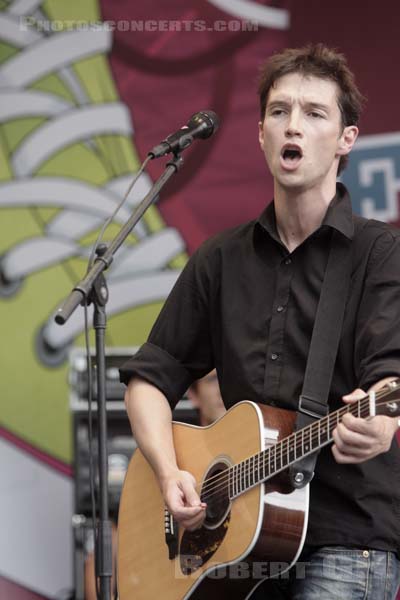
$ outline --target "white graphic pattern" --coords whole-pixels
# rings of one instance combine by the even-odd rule
[[[105,30],[45,32],[36,30],[26,19],[21,27],[21,17],[32,16],[46,22],[46,17],[40,10],[41,1],[19,0],[10,5],[8,12],[0,14],[0,38],[21,50],[0,65],[0,122],[5,123],[14,119],[30,117],[43,117],[43,122],[19,142],[9,161],[15,179],[0,184],[0,207],[59,207],[59,211],[46,225],[41,236],[24,240],[9,248],[0,263],[2,284],[0,294],[8,297],[16,292],[25,278],[73,257],[88,258],[91,249],[80,244],[81,238],[97,231],[107,217],[114,212],[135,174],[113,176],[101,187],[67,176],[46,177],[34,174],[52,157],[76,144],[82,144],[90,151],[97,153],[96,140],[103,135],[121,136],[131,139],[133,128],[127,107],[116,101],[92,104],[73,67],[75,62],[109,52],[112,42],[111,33]],[[186,249],[178,231],[171,228],[154,233],[141,221],[135,228],[136,244],[126,245],[119,253],[107,276],[110,289],[109,315],[155,301],[164,301],[179,273],[176,269],[170,269],[168,263]],[[68,347],[83,329],[83,315],[80,309],[63,329],[53,323],[53,313],[41,326],[36,348],[41,360],[49,366],[59,364],[67,358]],[[150,190],[151,180],[143,173],[124,207],[113,220],[120,225],[126,221],[132,210]],[[74,103],[51,93],[26,88],[49,74],[58,76],[74,98]]]

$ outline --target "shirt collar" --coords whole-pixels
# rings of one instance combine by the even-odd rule
[[[354,225],[352,215],[352,211],[350,195],[345,187],[342,183],[338,182],[337,187],[336,194],[329,205],[326,213],[321,225],[321,227],[326,226],[337,230],[350,240],[354,235]],[[279,236],[277,231],[274,204],[273,200],[261,214],[257,222],[275,239],[280,242]]]

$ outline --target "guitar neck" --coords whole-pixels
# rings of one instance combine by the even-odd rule
[[[381,414],[396,416],[400,411],[400,399],[393,400],[400,389],[400,378],[386,385],[380,392],[372,392],[354,403],[343,407],[314,422],[310,425],[293,433],[260,453],[256,454],[233,466],[229,470],[229,495],[231,499],[235,498],[253,487],[271,478],[306,456],[315,452],[332,442],[332,435],[334,430],[341,421],[346,413],[350,413],[359,418],[366,418]]]

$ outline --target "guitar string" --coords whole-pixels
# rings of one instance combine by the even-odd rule
[[[246,488],[247,486],[246,479],[251,477],[253,473],[260,474],[261,470],[268,471],[268,478],[272,477],[276,473],[287,468],[289,464],[282,468],[283,456],[286,456],[290,446],[289,439],[296,440],[296,445],[291,448],[298,450],[303,450],[303,442],[304,436],[298,436],[303,438],[297,445],[296,434],[292,434],[280,442],[278,447],[275,445],[255,455],[259,457],[259,464],[256,468],[252,468],[248,462],[251,457],[218,474],[218,479],[214,480],[210,485],[206,485],[211,479],[207,480],[202,489],[201,496],[202,501],[214,495],[220,491],[224,491],[229,487],[230,481],[230,472],[233,472],[233,478],[238,482],[235,487],[240,487],[240,484],[244,482]],[[329,432],[326,442],[331,441],[331,433],[337,424],[337,418],[329,428]],[[311,448],[316,438],[320,438],[319,433],[317,436],[309,436]],[[235,475],[233,469],[239,465],[245,465],[244,470],[242,466]],[[272,475],[270,472],[271,463],[275,465],[275,473],[273,469]],[[293,463],[302,458],[301,456],[297,459],[292,461]],[[343,414],[349,411],[349,407],[347,407]],[[281,465],[281,468],[276,468],[277,463]],[[309,429],[313,426],[309,426],[303,429]],[[276,450],[280,448],[280,453]],[[246,490],[240,490],[241,493]],[[318,450],[317,446],[314,451]],[[207,493],[204,493],[205,489]]]
[[[236,475],[236,479],[240,484],[244,482],[244,489],[239,489],[239,495],[243,493],[261,482],[261,481],[254,482],[257,475],[262,481],[271,478],[279,472],[286,470],[289,464],[283,466],[283,456],[287,454],[288,448],[284,449],[283,443],[282,445],[281,457],[275,455],[272,460],[268,449],[265,453],[267,461],[259,462],[257,466],[246,465],[246,469]],[[212,491],[206,494],[201,494],[201,499],[205,500],[217,494],[226,496],[226,492],[229,488],[230,480],[226,480],[227,471],[223,472],[219,482],[213,482]],[[331,433],[336,426],[333,425],[329,432],[329,436],[324,444],[320,444],[320,447],[331,442]],[[271,462],[275,463],[275,472],[270,473]],[[360,416],[370,416],[368,411],[362,415],[360,410]],[[268,470],[268,474],[265,478],[265,466]],[[291,464],[295,463],[298,460],[292,460]],[[277,469],[277,464],[280,460],[280,465]],[[253,483],[251,483],[251,476],[253,476]],[[214,483],[220,483],[217,487]],[[260,475],[263,471],[263,476]],[[315,448],[315,451],[319,448]],[[261,452],[259,456],[261,457]]]
[[[253,487],[256,483],[250,483],[251,476],[253,475],[253,482],[255,475],[259,475],[267,469],[268,473],[266,479],[271,477],[279,472],[288,468],[289,464],[283,466],[283,458],[286,457],[289,451],[293,452],[294,449],[298,450],[299,446],[294,444],[290,448],[290,438],[295,439],[295,433],[280,442],[280,453],[276,451],[276,446],[273,446],[260,453],[249,458],[238,464],[245,465],[246,468],[238,472],[234,477],[240,484],[244,483],[247,489]],[[226,470],[219,474],[219,481],[214,481],[211,485],[203,487],[203,491],[212,489],[211,493],[202,493],[200,498],[205,499],[210,497],[221,488],[225,490],[230,483],[229,476],[229,470]],[[333,414],[337,417],[340,413],[351,412],[354,414],[359,414],[361,418],[369,416],[369,410],[364,410],[370,408],[365,406],[361,407],[361,400],[360,403],[360,411],[357,406],[351,407],[345,407],[339,411],[330,414],[331,418]],[[318,437],[319,447],[326,444],[331,442],[331,435],[337,424],[337,419],[328,424],[328,418],[325,418],[329,427],[329,434],[324,444],[320,445],[320,432],[318,431],[316,436],[309,435],[310,448],[313,448],[313,443]],[[304,436],[300,443],[300,448],[305,455],[310,451],[304,452],[303,446],[304,444]],[[289,459],[288,463],[293,464],[302,458],[302,455],[297,459]],[[258,464],[250,465],[249,460],[258,458]],[[272,462],[275,466],[275,472],[270,473]],[[314,422],[308,429],[316,426]],[[310,453],[315,451],[319,448],[315,447]],[[241,489],[240,493],[247,491]],[[276,464],[281,465],[277,468]],[[216,483],[221,485],[216,486]]]
[[[307,444],[307,430],[308,432],[308,442],[311,448],[316,440],[320,441],[321,435],[319,424],[325,424],[329,430],[327,441],[329,443],[333,429],[337,426],[337,421],[339,416],[343,416],[347,412],[363,417],[369,415],[369,410],[365,415],[364,411],[369,408],[369,396],[367,395],[354,405],[349,405],[331,413],[319,421],[314,423],[299,431],[292,434],[280,442],[278,448],[275,445],[218,474],[209,478],[205,483],[201,491],[201,499],[204,500],[211,497],[220,490],[228,488],[231,472],[234,478],[241,483],[243,482],[251,487],[246,480],[250,481],[251,474],[253,477],[253,482],[256,474],[260,476],[261,471],[268,470],[268,478],[270,474],[271,463],[274,463],[276,472],[282,469],[283,456],[287,456],[288,452],[292,452],[296,449],[295,457],[299,449],[304,452],[304,440]],[[237,469],[239,472],[235,474],[233,469],[239,465],[243,465],[241,469]],[[381,393],[377,392],[376,397],[380,398],[388,392]],[[276,469],[276,462],[281,463],[281,469]],[[253,466],[248,462],[253,458]],[[257,458],[258,464],[254,465]],[[280,450],[280,458],[277,449]],[[314,451],[318,450],[317,446]],[[313,431],[313,426],[316,431]]]
[[[361,415],[361,409],[369,408],[369,395],[366,395],[355,404],[345,406],[338,410],[328,414],[327,416],[296,432],[294,432],[289,436],[278,443],[282,448],[285,442],[289,445],[289,441],[292,437],[297,442],[297,437],[300,437],[300,432],[310,430],[314,427],[318,430],[317,437],[320,438],[320,427],[316,427],[321,423],[326,422],[325,424],[330,425],[330,421],[334,415],[336,418],[336,422],[339,416],[343,416],[346,412],[352,412],[352,414],[357,414],[360,412],[360,417],[369,416],[369,414],[365,415]],[[219,479],[229,473],[229,468],[221,473],[219,473],[209,478],[204,485],[203,490],[210,486],[206,485],[213,480]],[[376,393],[375,401],[397,390],[398,388],[387,390],[386,387]],[[248,460],[257,456],[261,456],[262,452],[266,452],[270,449],[268,449],[244,460]],[[316,438],[309,435],[309,440],[312,446]],[[301,448],[304,442],[304,433],[302,433]],[[246,461],[244,461],[233,466],[237,467],[239,465],[244,463]],[[276,446],[271,446],[274,450],[276,455]],[[383,405],[391,401],[389,400],[385,403],[380,403]],[[297,450],[298,448],[297,443],[295,448]],[[231,471],[234,467],[230,467]],[[198,485],[196,489],[200,489]],[[400,387],[399,383],[397,387]],[[286,448],[287,453],[288,448]],[[296,462],[297,459],[293,461]]]
[[[280,471],[286,469],[290,465],[282,466],[283,455],[287,454],[288,448],[284,448],[284,440],[280,444],[281,447],[280,458],[275,445],[263,451],[257,455],[261,458],[260,464],[255,468],[250,466],[247,459],[233,466],[245,465],[245,469],[242,468],[239,472],[233,475],[236,481],[236,487],[241,487],[241,484],[244,483],[244,488],[250,489],[253,485],[248,484],[246,480],[253,474],[260,474],[263,469],[268,470],[267,478],[271,478]],[[230,487],[230,477],[229,473],[232,472],[234,467],[232,467],[215,476],[219,478],[214,480],[211,485],[203,487],[200,497],[202,502],[217,494],[222,495]],[[271,463],[280,464],[280,468],[275,468],[275,472],[269,473]],[[327,443],[331,442],[331,433],[336,426],[336,421],[329,430],[329,434],[327,438]],[[296,450],[303,448],[303,441],[298,445],[296,445]],[[243,493],[247,489],[241,489],[239,493]],[[301,456],[296,460],[292,460],[293,463],[302,458]],[[203,493],[205,488],[208,493]],[[290,437],[294,437],[293,433]],[[290,438],[286,438],[285,441]],[[315,448],[315,451],[319,448]]]
[[[349,412],[351,405],[343,407],[337,411],[330,413],[325,417],[324,417],[315,423],[310,424],[312,425],[306,426],[303,430],[299,430],[296,432],[294,432],[287,437],[277,443],[279,444],[283,444],[283,442],[292,438],[300,437],[300,432],[309,430],[318,423],[322,423],[322,422],[326,421],[338,412],[343,411],[342,413]],[[220,473],[208,478],[203,488],[207,487],[206,483],[207,484],[213,480],[220,478],[222,474]],[[359,400],[361,408],[361,403],[370,398],[367,396],[364,397]],[[236,467],[242,463],[238,463],[234,466]],[[263,450],[261,452],[257,454],[262,454]],[[275,446],[271,447],[275,449]],[[248,457],[246,460],[252,457]],[[242,461],[243,464],[246,461]],[[229,468],[233,469],[233,465],[232,467]],[[301,435],[304,437],[304,434]],[[226,473],[227,469],[224,473]]]
[[[283,446],[283,443],[289,440],[296,439],[296,442],[299,441],[295,438],[300,437],[304,438],[304,434],[300,435],[299,435],[303,430],[298,430],[300,431],[294,432],[289,436],[280,442],[278,442],[278,444]],[[229,470],[230,469],[226,469],[223,473],[219,473],[214,476],[213,476],[208,479],[207,480],[202,489],[206,489],[208,484],[214,480],[221,478],[224,474],[226,475]],[[249,457],[240,463],[238,463],[230,468],[231,469],[245,463],[245,461],[253,457]],[[341,409],[339,409],[345,412],[349,412],[350,408],[351,407],[347,406]],[[304,429],[304,431],[311,430],[313,426],[315,423],[304,428]],[[257,454],[261,456],[263,452],[267,452],[271,449],[269,448]],[[328,416],[323,418],[320,422],[326,421],[328,420]],[[272,449],[276,450],[276,445],[275,445],[271,447],[273,448]],[[335,412],[330,414],[330,416],[334,415],[337,413]],[[300,445],[302,445],[303,441],[303,440],[301,440]],[[298,447],[296,443],[296,451],[297,450],[299,446]]]
[[[346,412],[350,412],[358,414],[361,416],[361,410],[367,409],[366,402],[367,400],[369,408],[369,397],[370,396],[366,395],[357,402],[357,404],[348,405],[324,417],[318,423],[325,421],[329,427],[332,416],[336,416],[336,420],[341,415],[343,416]],[[212,480],[217,480],[222,478],[220,477],[226,478],[226,475],[229,474],[229,469],[226,469],[223,473],[219,473],[207,479],[202,491],[210,487],[210,482],[212,485]],[[290,440],[297,440],[298,435],[302,430],[297,431],[299,432],[295,432],[283,440],[282,440],[280,444],[283,449],[284,444],[290,445]],[[393,393],[398,388],[389,390],[384,388],[376,393],[376,401],[385,396],[389,393]],[[318,431],[317,436],[320,437],[320,427],[316,428],[316,423],[312,423],[312,424],[304,428],[304,431],[311,430],[314,426]],[[309,435],[309,440],[312,446],[315,439]],[[304,434],[302,434],[301,447],[304,442]],[[276,448],[274,445],[271,449],[275,450],[275,456],[276,454]],[[298,447],[296,443],[295,448],[297,452]],[[253,456],[261,456],[261,452],[259,454]],[[242,461],[242,463],[237,464],[242,464],[246,461]],[[244,475],[248,475],[245,471]],[[290,448],[286,448],[285,452],[286,451]],[[282,455],[282,449],[281,451],[281,457]],[[233,470],[233,467],[229,468]],[[239,475],[243,476],[243,473]],[[369,416],[368,414],[364,416]],[[235,465],[236,467],[239,465]]]

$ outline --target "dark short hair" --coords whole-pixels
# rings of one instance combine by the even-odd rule
[[[354,76],[348,66],[345,56],[334,49],[328,47],[321,43],[311,44],[301,48],[290,48],[271,56],[264,64],[261,69],[258,89],[260,104],[261,121],[264,120],[269,91],[280,77],[292,73],[298,73],[308,76],[313,76],[333,81],[337,84],[339,89],[338,104],[341,114],[343,128],[352,125],[357,125],[364,102],[364,98],[356,85]],[[338,174],[344,169],[348,161],[347,155],[340,158]]]

